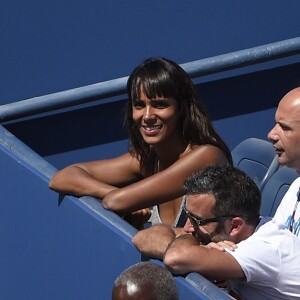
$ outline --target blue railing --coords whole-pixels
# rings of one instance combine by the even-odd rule
[[[107,81],[82,87],[24,100],[0,106],[0,122],[16,119],[22,117],[30,116],[41,113],[52,111],[57,109],[69,107],[115,96],[124,94],[126,90],[127,77],[123,77],[116,79]],[[251,48],[209,58],[202,59],[187,63],[181,65],[192,78],[196,78],[202,76],[243,67],[290,56],[300,53],[300,37],[289,39],[256,47]]]

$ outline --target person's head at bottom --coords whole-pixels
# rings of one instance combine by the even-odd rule
[[[112,300],[178,300],[179,298],[175,281],[171,273],[165,268],[157,264],[150,262],[140,262],[131,266],[122,272],[115,280],[112,291]]]

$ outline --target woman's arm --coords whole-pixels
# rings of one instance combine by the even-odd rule
[[[184,180],[195,171],[202,169],[210,165],[222,164],[226,164],[227,161],[224,155],[219,148],[211,145],[204,145],[190,151],[166,169],[155,174],[149,177],[120,189],[110,191],[103,199],[103,206],[108,209],[116,212],[120,214],[125,214],[147,207],[159,204],[176,199],[184,194],[183,187]]]
[[[117,213],[123,215],[145,208],[162,203],[173,200],[183,195],[183,181],[194,172],[210,165],[223,164],[227,163],[226,158],[219,148],[209,145],[205,145],[194,149],[182,157],[169,167],[164,170],[142,180],[139,162],[128,153],[116,158],[83,163],[74,164],[59,171],[53,176],[48,186],[57,192],[79,196],[87,195],[102,199],[104,207]]]
[[[129,184],[140,179],[141,177],[139,173],[139,162],[128,153],[115,158],[75,164],[69,166],[57,172],[50,181],[49,186],[52,189],[60,193],[71,194],[78,196],[83,196],[87,195],[102,199],[109,192],[118,188]]]

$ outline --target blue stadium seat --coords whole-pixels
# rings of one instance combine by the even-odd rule
[[[278,171],[270,177],[270,179],[266,182],[265,186],[262,191],[262,198],[261,215],[266,216],[274,216],[275,212],[283,197],[287,191],[293,181],[299,176],[296,171],[287,167],[280,167]]]
[[[276,154],[273,147],[271,143],[265,140],[260,139],[256,138],[249,138],[244,140],[233,149],[231,153],[232,153],[233,161],[234,166],[242,170],[248,174],[256,183],[261,190],[262,190],[267,180],[277,171],[279,166],[277,160],[275,156]]]

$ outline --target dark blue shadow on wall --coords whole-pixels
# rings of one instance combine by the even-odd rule
[[[213,120],[217,120],[255,112],[277,107],[278,103],[284,94],[290,90],[300,85],[300,63],[280,67],[261,71],[215,81],[199,85],[199,91]],[[251,126],[255,126],[255,124],[251,124]]]
[[[11,132],[43,157],[52,156],[59,156],[65,152],[63,160],[66,161],[66,156],[69,152],[80,149],[85,149],[97,146],[116,142],[127,138],[127,131],[123,125],[123,114],[126,101],[125,94],[123,100],[108,102],[100,101],[95,105],[65,112],[52,113],[48,115],[8,123],[4,126]],[[232,133],[232,124],[228,127],[222,125],[223,119],[226,124],[228,119],[233,117],[247,115],[276,107],[281,97],[288,91],[300,83],[300,63],[285,66],[204,83],[198,85],[199,90],[205,104],[213,120],[218,120],[218,127],[226,142],[231,146],[246,138],[245,136],[238,137],[238,132]],[[247,122],[247,127],[252,128],[252,132],[258,132],[252,136],[259,136],[259,132],[267,133],[270,127],[266,120],[260,123],[252,122],[253,116]],[[94,153],[77,154],[75,160],[86,160],[97,156],[98,147]],[[263,124],[267,124],[265,129]]]
[[[127,138],[127,132],[123,125],[124,118],[123,113],[126,101],[122,101],[112,102],[95,106],[87,107],[70,111],[13,123],[5,127],[16,136],[42,156],[46,156],[69,151],[118,141]]]

